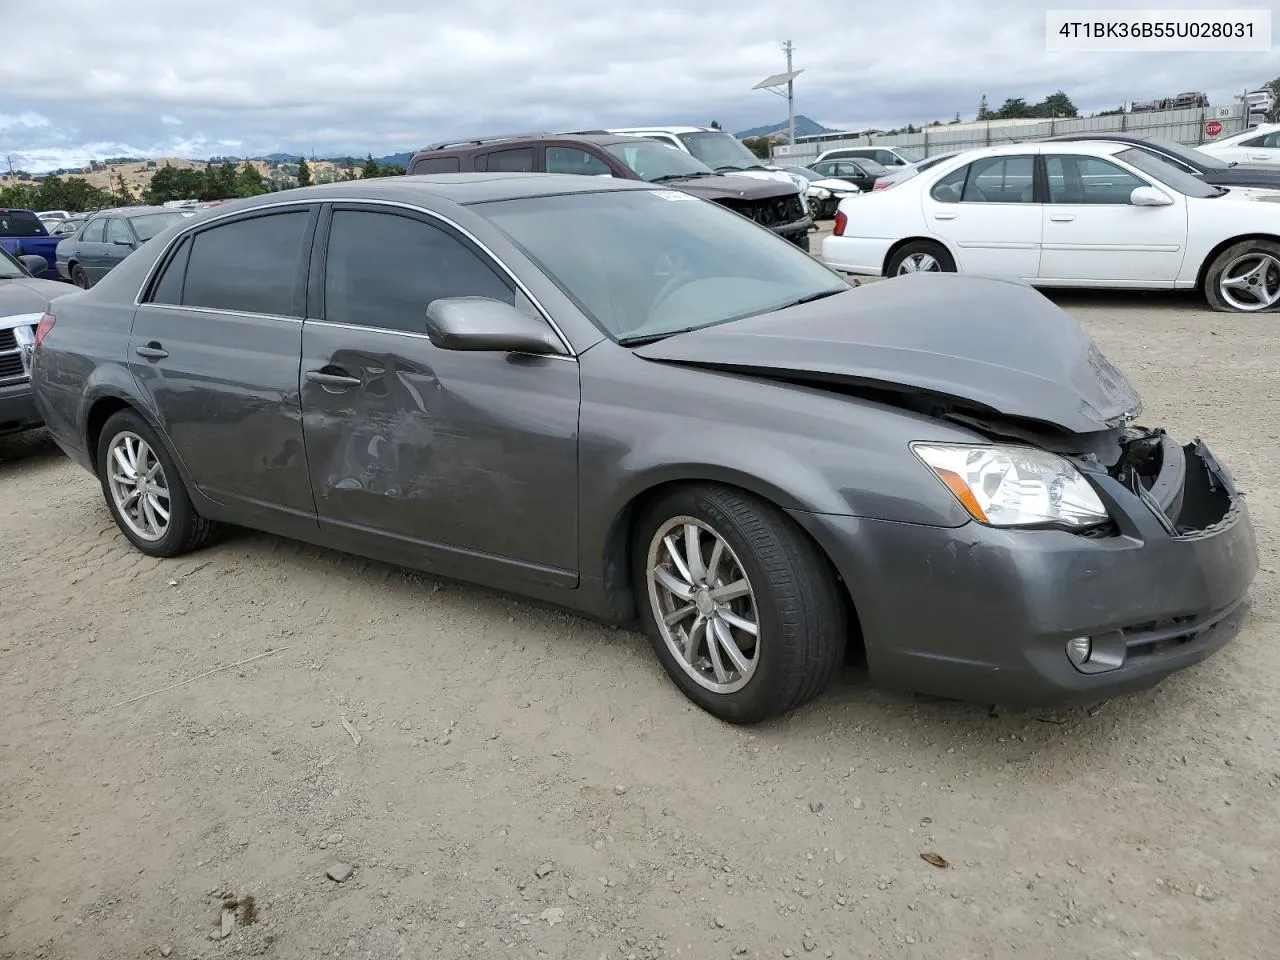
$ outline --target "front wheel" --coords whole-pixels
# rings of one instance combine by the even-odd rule
[[[153,557],[176,557],[206,545],[216,536],[217,526],[196,512],[173,460],[153,429],[133,410],[122,410],[108,418],[100,436],[97,454],[98,470],[106,502],[119,528],[138,550]]]
[[[892,254],[886,266],[885,275],[891,277],[912,273],[929,272],[956,272],[956,266],[948,251],[940,245],[931,241],[914,241],[904,245]]]
[[[1263,240],[1246,240],[1228,247],[1214,259],[1205,274],[1204,291],[1209,304],[1215,311],[1256,313],[1280,310],[1280,243]]]
[[[662,666],[683,693],[704,710],[732,723],[753,723],[794,709],[821,693],[839,666],[847,640],[846,618],[835,576],[825,556],[784,513],[765,501],[737,489],[702,484],[679,489],[654,502],[642,515],[633,546],[636,590],[642,619]]]

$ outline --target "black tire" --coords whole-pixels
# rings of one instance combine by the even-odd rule
[[[195,509],[170,453],[151,426],[133,410],[120,410],[107,420],[100,435],[96,455],[98,474],[108,508],[120,530],[140,552],[155,557],[176,557],[204,547],[215,539],[219,531],[219,525],[200,516]],[[165,532],[157,539],[147,539],[137,534],[123,515],[113,495],[109,479],[109,455],[115,440],[125,434],[131,434],[142,439],[153,452],[161,467],[161,478],[168,491],[169,518]]]
[[[641,621],[665,670],[684,694],[701,708],[723,720],[739,724],[755,723],[794,709],[817,696],[827,686],[841,663],[847,644],[847,617],[834,571],[817,546],[776,506],[743,491],[718,485],[702,484],[675,489],[650,505],[639,519],[632,544],[634,583]],[[649,549],[664,526],[679,518],[694,518],[726,543],[731,561],[742,570],[752,590],[758,636],[752,656],[756,663],[744,686],[732,692],[716,692],[699,683],[662,634],[649,584]]]
[[[898,249],[889,257],[885,270],[885,277],[894,277],[903,272],[956,272],[955,262],[947,250],[939,244],[932,241],[921,240],[909,242]],[[930,257],[937,264],[937,268],[925,271],[903,271],[903,264],[915,257]]]
[[[83,267],[79,264],[72,264],[70,269],[71,279],[73,284],[83,289],[89,289],[91,284],[87,275]]]
[[[1266,296],[1259,294],[1264,288],[1273,295],[1280,286],[1280,242],[1251,239],[1234,244],[1221,252],[1209,265],[1204,276],[1204,295],[1210,307],[1215,311],[1237,313],[1268,313],[1280,310],[1280,299],[1269,305],[1262,303]],[[1271,258],[1270,266],[1265,271],[1265,288],[1257,285],[1235,292],[1221,286],[1225,273],[1243,260],[1243,264],[1232,270],[1233,274],[1247,272],[1249,264],[1255,260],[1261,265],[1265,258]],[[1258,303],[1257,308],[1248,308],[1250,302]]]

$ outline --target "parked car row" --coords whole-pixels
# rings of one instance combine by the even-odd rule
[[[891,276],[917,272],[962,272],[1014,278],[1044,287],[1098,287],[1201,290],[1215,311],[1256,312],[1280,310],[1280,194],[1272,170],[1206,166],[1189,173],[1193,160],[1168,161],[1157,146],[1114,138],[1108,140],[1064,138],[972,150],[953,156],[893,186],[840,204],[832,235],[823,241],[822,258],[834,268],[854,275]],[[1268,186],[1237,186],[1239,180]]]
[[[915,275],[858,289],[795,245],[689,190],[635,176],[562,175],[494,170],[493,148],[598,147],[615,159],[603,134],[587,141],[477,143],[455,158],[484,174],[342,182],[243,200],[173,223],[94,285],[41,306],[29,363],[36,405],[58,446],[95,477],[121,534],[143,554],[171,558],[211,543],[222,523],[251,527],[534,597],[614,622],[642,624],[673,683],[698,706],[728,721],[748,723],[791,710],[821,693],[851,647],[863,651],[874,682],[990,704],[1091,701],[1147,686],[1218,651],[1240,631],[1259,558],[1246,504],[1210,448],[1136,423],[1142,400],[1074,319],[1028,286],[976,277]],[[979,223],[977,250],[987,257],[1032,255],[996,227],[1003,209],[1039,211],[1053,195],[1076,203],[1076,223],[1092,223],[1088,200],[1111,212],[1130,183],[1090,163],[1144,169],[1098,145],[1066,144],[954,157],[892,189],[842,201],[840,217],[925,204],[953,227]],[[1141,208],[1158,216],[1189,211],[1189,199]],[[1124,219],[1113,220],[1118,243],[1138,235]],[[1133,240],[1159,251],[1172,241]]]
[[[57,245],[55,261],[57,276],[83,288],[90,287],[143,244],[173,224],[195,215],[190,210],[140,206],[104,210],[89,216],[75,235]]]

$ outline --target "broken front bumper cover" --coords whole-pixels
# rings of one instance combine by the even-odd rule
[[[825,546],[851,591],[861,625],[872,679],[879,685],[978,702],[1045,705],[1092,700],[1152,686],[1170,674],[1209,656],[1238,634],[1248,613],[1247,595],[1258,566],[1256,542],[1247,507],[1225,470],[1200,442],[1183,447],[1180,505],[1174,514],[1171,490],[1137,492],[1107,474],[1090,476],[1114,523],[1088,532],[995,529],[974,523],[948,528],[795,512],[793,516]],[[1098,653],[1095,662],[1076,667],[1066,654],[1067,641],[1087,636]]]

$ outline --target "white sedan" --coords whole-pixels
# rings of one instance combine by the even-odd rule
[[[1216,310],[1254,312],[1280,309],[1280,190],[1213,187],[1148,153],[1123,144],[1088,141],[1015,144],[964,152],[886,191],[877,191],[840,204],[832,234],[822,244],[822,259],[834,269],[855,275],[888,276],[924,271],[955,271],[1021,279],[1043,287],[1100,287],[1146,289],[1201,289]]]
[[[1262,124],[1224,139],[1201,145],[1197,148],[1202,152],[1207,153],[1223,161],[1244,164],[1280,165],[1280,124]]]

